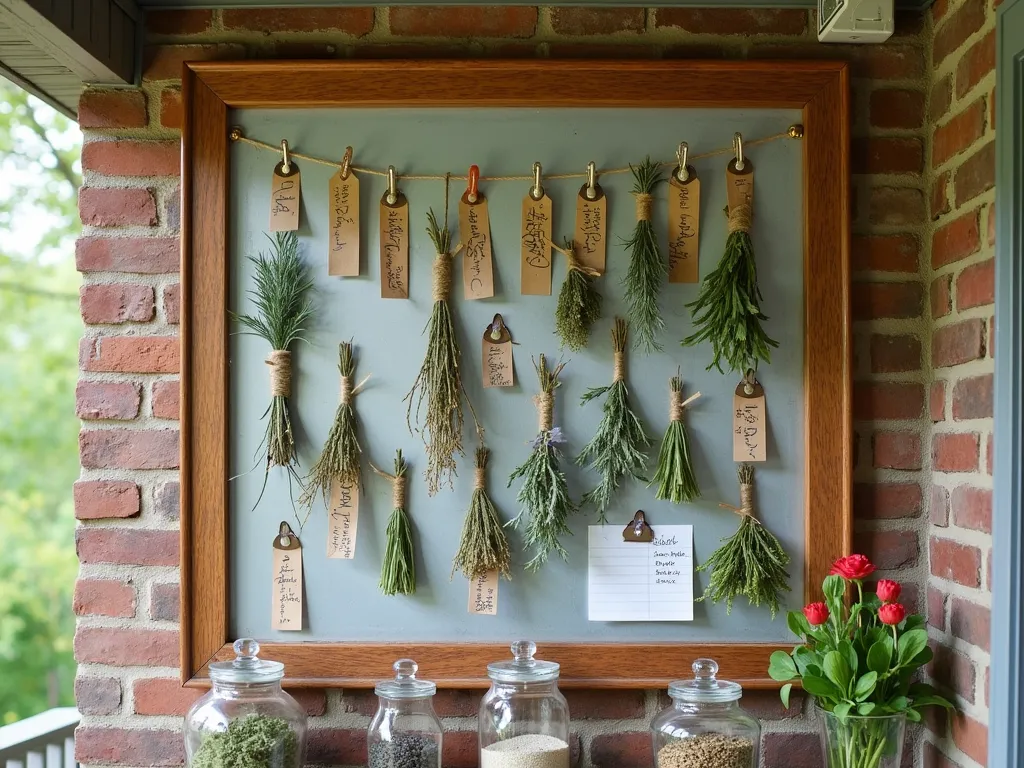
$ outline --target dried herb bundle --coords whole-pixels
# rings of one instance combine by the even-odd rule
[[[412,594],[415,590],[415,566],[411,524],[405,509],[406,503],[406,490],[405,479],[407,467],[400,449],[396,452],[393,475],[370,465],[374,472],[392,482],[393,508],[386,531],[386,547],[382,567],[379,587],[385,595]]]
[[[465,518],[458,550],[453,561],[452,575],[458,569],[470,580],[492,571],[497,571],[510,580],[511,557],[507,537],[494,505],[486,490],[486,469],[490,451],[481,443],[476,452],[475,481],[469,509]]]
[[[722,540],[722,545],[696,570],[700,571],[711,570],[711,579],[699,601],[709,599],[713,602],[726,601],[728,614],[736,597],[746,596],[752,606],[768,605],[773,619],[780,608],[780,593],[790,590],[786,568],[791,560],[778,540],[756,517],[753,499],[753,466],[744,463],[738,470],[741,500],[741,507],[737,508],[724,504],[720,505],[732,510],[743,517],[738,530],[730,537]]]
[[[721,362],[723,358],[731,371],[743,374],[748,370],[756,369],[759,359],[770,364],[770,347],[778,347],[778,342],[770,338],[763,329],[762,322],[768,319],[758,307],[762,297],[758,284],[756,264],[749,233],[752,211],[750,205],[742,204],[727,212],[729,233],[724,256],[715,270],[705,277],[696,300],[686,305],[693,314],[695,332],[680,342],[685,346],[691,346],[710,339],[715,356],[707,369],[714,367],[723,372]]]
[[[699,391],[684,402],[682,396],[682,381],[680,375],[670,378],[670,421],[659,452],[657,470],[652,483],[659,483],[655,498],[672,501],[673,503],[690,502],[702,496],[693,470],[686,427],[683,421],[684,408],[700,396]]]
[[[341,342],[339,348],[340,397],[334,420],[321,454],[311,468],[300,503],[307,508],[311,507],[317,494],[321,494],[325,504],[329,503],[332,482],[337,482],[343,486],[358,488],[360,484],[360,459],[361,449],[358,441],[356,417],[352,400],[362,387],[362,383],[354,386],[355,366],[352,342]]]
[[[652,162],[648,157],[636,167],[630,166],[634,179],[632,191],[635,197],[637,223],[631,238],[624,243],[630,255],[630,262],[624,282],[629,318],[636,335],[636,344],[648,353],[662,348],[656,337],[666,327],[658,306],[659,293],[668,276],[667,265],[659,250],[657,237],[651,219],[654,189],[663,179],[659,164]]]
[[[240,332],[264,339],[272,347],[266,362],[270,367],[271,401],[265,414],[267,422],[265,435],[259,450],[266,449],[266,466],[263,485],[257,503],[262,497],[271,467],[285,467],[291,477],[301,484],[297,471],[298,464],[289,405],[292,372],[290,345],[303,338],[304,326],[313,314],[312,304],[306,294],[314,285],[306,266],[298,254],[298,236],[293,232],[278,232],[271,240],[271,252],[248,257],[254,267],[255,288],[247,291],[256,307],[255,315],[232,313],[232,317],[246,329]]]
[[[563,559],[567,559],[567,551],[560,542],[561,535],[571,535],[567,522],[568,517],[578,511],[578,507],[569,496],[566,478],[559,466],[562,456],[558,445],[564,442],[561,430],[552,424],[555,391],[560,385],[558,378],[565,364],[561,363],[552,370],[548,369],[545,357],[542,353],[534,364],[540,384],[540,392],[535,399],[538,411],[539,431],[532,444],[533,449],[527,460],[513,471],[508,482],[508,488],[517,478],[524,478],[517,498],[522,508],[518,516],[509,523],[514,529],[526,523],[525,545],[527,549],[535,548],[535,555],[526,565],[527,570],[538,571],[553,550]]]
[[[407,403],[407,423],[411,432],[414,400],[418,428],[421,405],[426,399],[426,416],[421,431],[425,444],[428,463],[425,473],[429,495],[435,495],[442,485],[452,486],[452,479],[456,472],[455,454],[463,455],[462,436],[464,421],[461,399],[464,394],[460,368],[460,351],[448,302],[452,282],[453,256],[451,252],[451,234],[446,222],[440,227],[433,212],[429,209],[427,231],[435,247],[436,255],[432,268],[433,286],[433,308],[426,330],[428,337],[426,354],[420,370],[411,389],[404,399]]]
[[[593,504],[597,509],[600,522],[604,523],[609,503],[622,478],[627,475],[646,482],[642,474],[647,462],[645,451],[650,442],[639,419],[631,409],[628,400],[628,390],[625,382],[624,357],[627,339],[627,322],[621,318],[616,318],[612,331],[614,363],[613,383],[608,386],[588,389],[580,399],[583,405],[598,397],[608,394],[603,406],[603,416],[594,436],[578,457],[577,463],[583,465],[587,463],[601,474],[601,483],[582,497],[582,505]]]
[[[579,351],[587,346],[591,327],[601,315],[602,297],[596,288],[595,281],[600,273],[582,264],[576,255],[574,242],[570,239],[566,239],[564,249],[554,248],[567,257],[566,276],[559,293],[555,316],[555,330],[563,347],[567,346],[574,351]]]
[[[301,761],[296,734],[286,720],[253,713],[229,722],[226,732],[210,732],[204,736],[198,748],[189,761],[191,768],[301,768]]]

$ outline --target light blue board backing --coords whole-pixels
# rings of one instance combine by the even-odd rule
[[[697,603],[693,623],[591,623],[586,619],[586,526],[596,521],[590,511],[573,519],[567,564],[553,558],[538,574],[525,574],[520,532],[509,533],[515,556],[514,580],[502,583],[497,617],[467,615],[467,583],[448,574],[472,488],[472,431],[467,413],[466,448],[454,489],[429,498],[421,475],[425,465],[423,443],[406,428],[403,402],[424,356],[422,331],[430,312],[432,247],[424,230],[426,209],[444,210],[444,184],[438,180],[400,184],[411,204],[411,299],[380,299],[377,232],[382,178],[361,176],[362,277],[345,279],[327,276],[327,185],[332,168],[302,161],[302,248],[316,278],[317,316],[308,344],[296,347],[293,407],[303,468],[310,467],[329,430],[338,398],[337,342],[352,337],[357,347],[358,378],[373,373],[367,389],[357,399],[365,457],[389,468],[396,448],[402,447],[410,463],[408,510],[415,528],[417,593],[408,597],[383,597],[377,587],[391,497],[389,484],[366,471],[355,560],[326,559],[326,512],[319,503],[302,533],[307,619],[304,633],[270,631],[271,542],[280,520],[294,520],[285,476],[275,471],[256,510],[263,468],[231,481],[231,635],[289,640],[358,641],[504,641],[524,635],[539,641],[785,641],[786,621],[737,602],[730,617],[723,606]],[[693,154],[728,146],[736,129],[749,140],[778,133],[801,117],[793,110],[706,110],[354,109],[238,112],[233,118],[248,135],[274,144],[286,137],[295,151],[340,159],[347,144],[355,148],[355,164],[410,173],[462,173],[475,162],[485,175],[527,174],[537,159],[549,173],[582,171],[592,159],[600,170],[636,162],[646,154],[670,160],[679,141],[687,140]],[[749,149],[756,171],[754,243],[769,332],[782,344],[759,375],[768,395],[769,461],[757,467],[758,513],[792,555],[790,609],[802,604],[804,513],[802,150],[800,142],[786,139]],[[496,271],[496,298],[473,302],[462,300],[461,272],[456,272],[452,307],[462,346],[467,390],[485,426],[492,455],[488,487],[503,519],[516,515],[515,488],[505,489],[508,474],[526,457],[536,431],[534,355],[560,356],[552,319],[565,261],[556,257],[551,297],[520,296],[518,235],[524,182],[493,182],[481,186],[489,201]],[[667,381],[680,365],[686,393],[704,393],[688,412],[687,425],[704,500],[682,507],[654,499],[653,488],[627,480],[608,517],[622,526],[642,507],[656,530],[659,523],[693,523],[698,563],[737,527],[738,517],[718,507],[719,502],[739,503],[731,446],[731,405],[738,378],[705,371],[711,347],[681,348],[677,342],[693,329],[685,304],[697,296],[698,285],[666,285],[662,294],[664,354],[626,356],[632,401],[652,436],[651,469],[667,420]],[[593,434],[601,414],[600,402],[578,405],[585,388],[608,383],[611,376],[610,318],[625,311],[621,282],[629,262],[621,241],[636,225],[629,173],[600,178],[609,198],[609,271],[600,283],[606,308],[588,349],[567,359],[554,420],[568,436],[566,471],[575,498],[594,485],[595,474],[570,462]],[[248,311],[252,274],[245,256],[265,247],[273,153],[237,143],[231,147],[231,309]],[[261,418],[269,400],[265,342],[245,335],[231,337],[231,464],[234,475],[251,468],[264,430]],[[713,269],[724,251],[725,156],[694,162],[701,179],[701,276]],[[516,388],[483,390],[481,383],[480,337],[495,312],[502,312],[515,340]],[[545,183],[555,205],[555,240],[572,234],[578,179]],[[666,190],[661,186],[654,217],[664,254]],[[457,230],[456,202],[465,182],[452,182],[450,221]],[[695,574],[697,595],[709,577]]]

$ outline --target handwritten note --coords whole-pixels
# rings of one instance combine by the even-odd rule
[[[360,272],[359,192],[359,182],[357,177],[351,172],[346,180],[339,169],[331,178],[329,184],[329,245],[328,274],[336,276],[358,276]]]
[[[587,186],[584,185],[577,197],[577,203],[574,240],[578,257],[583,265],[591,268],[603,274],[606,268],[606,256],[607,252],[606,231],[607,198],[598,186],[598,195],[593,201],[586,197]]]
[[[552,203],[550,198],[545,194],[537,201],[529,193],[524,197],[522,209],[521,252],[521,295],[551,295],[551,265]]]
[[[658,525],[654,524],[654,541],[648,543],[624,542],[621,525],[589,526],[588,589],[588,620],[595,621],[693,621],[693,564],[692,525]]]
[[[483,363],[483,384],[484,388],[499,387],[513,387],[514,383],[513,345],[511,341],[500,343],[490,341],[485,337],[483,341],[482,359]]]
[[[737,462],[766,462],[766,402],[763,390],[757,384],[754,395],[748,396],[741,393],[742,382],[734,396],[733,429],[733,460]]]
[[[477,202],[469,203],[468,198],[464,195],[459,207],[460,235],[464,247],[463,256],[463,271],[464,293],[466,299],[478,299],[491,298],[494,294],[492,248],[487,200],[478,194]]]
[[[409,223],[408,204],[405,197],[399,193],[397,201],[394,205],[388,205],[385,194],[380,203],[380,262],[381,298],[408,298],[409,242]]]
[[[298,537],[290,533],[275,537],[273,553],[272,609],[271,624],[273,630],[302,631],[303,618],[302,551]]]
[[[673,283],[699,283],[699,209],[700,181],[692,172],[686,182],[680,182],[673,172],[669,185],[668,206],[668,237],[669,281]]]
[[[288,174],[284,172],[283,163],[279,163],[275,166],[271,186],[270,223],[269,229],[273,232],[282,231],[293,231],[299,229],[299,219],[301,180],[298,166],[291,162]]]
[[[497,615],[498,599],[499,575],[498,571],[490,571],[469,581],[468,613],[476,615]]]
[[[359,512],[359,490],[357,486],[343,485],[335,479],[331,485],[331,490],[327,542],[327,557],[335,559],[354,559],[355,549]]]
[[[753,206],[754,178],[754,170],[753,165],[749,159],[744,159],[744,170],[740,171],[734,170],[735,160],[731,161],[727,169],[727,202],[730,209],[744,203]]]

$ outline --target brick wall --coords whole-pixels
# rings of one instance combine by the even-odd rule
[[[181,118],[179,72],[184,59],[488,56],[561,57],[839,58],[850,61],[853,79],[853,271],[856,548],[872,556],[887,576],[905,582],[910,599],[929,610],[936,642],[955,663],[942,667],[970,714],[954,724],[954,743],[915,730],[905,765],[974,765],[985,723],[986,599],[988,460],[991,361],[984,357],[991,331],[991,160],[991,38],[991,10],[941,1],[933,15],[897,15],[897,35],[883,46],[822,46],[815,41],[813,16],[804,10],[436,8],[152,12],[143,86],[136,90],[86,90],[79,111],[86,138],[81,213],[86,227],[77,249],[85,323],[78,402],[83,472],[75,492],[81,574],[76,596],[79,705],[84,715],[77,755],[86,765],[175,765],[181,762],[179,718],[196,694],[180,689],[177,678],[177,516],[178,128]],[[581,766],[624,768],[650,765],[648,721],[664,702],[663,693],[649,692],[569,692]],[[357,765],[374,699],[362,691],[302,692],[314,730],[310,761],[336,765]],[[809,768],[820,765],[814,723],[800,708],[784,714],[771,693],[750,692],[743,704],[765,720],[764,767]],[[453,733],[447,740],[447,766],[474,766],[477,693],[443,692],[437,706]],[[936,762],[939,748],[956,762]]]

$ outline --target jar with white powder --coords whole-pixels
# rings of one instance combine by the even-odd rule
[[[568,704],[558,689],[559,663],[534,659],[536,645],[529,641],[517,641],[511,645],[513,659],[488,664],[491,686],[481,703],[479,718],[480,768],[569,768],[570,762]]]

